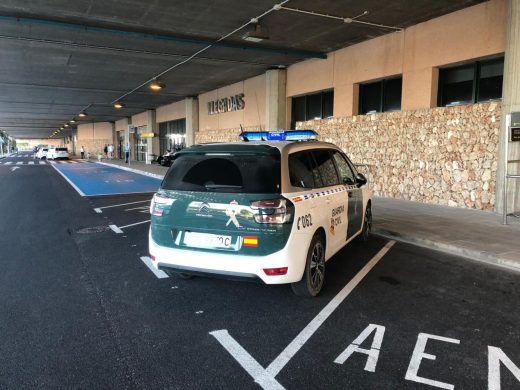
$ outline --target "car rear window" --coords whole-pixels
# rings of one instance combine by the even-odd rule
[[[260,194],[273,193],[280,193],[280,155],[272,154],[268,155],[256,154],[234,154],[216,153],[214,154],[180,154],[175,158],[162,183],[161,188],[169,190],[213,192],[238,193],[256,193]]]

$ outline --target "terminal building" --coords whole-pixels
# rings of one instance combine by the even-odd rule
[[[315,129],[320,139],[338,144],[372,181],[374,195],[449,206],[500,212],[503,207],[502,197],[508,181],[509,211],[520,210],[519,183],[504,178],[505,171],[516,173],[520,152],[519,143],[509,142],[509,155],[505,156],[504,148],[509,138],[508,119],[511,112],[520,111],[520,0],[492,0],[483,2],[469,2],[470,6],[433,18],[424,15],[422,22],[403,28],[388,26],[372,38],[355,43],[345,42],[343,48],[331,50],[322,58],[311,58],[286,66],[274,66],[254,76],[210,90],[202,89],[196,96],[172,98],[170,103],[124,117],[125,107],[121,108],[122,118],[114,121],[80,122],[65,142],[72,152],[78,154],[81,145],[94,155],[101,153],[105,144],[115,144],[115,155],[123,158],[125,144],[129,144],[132,160],[149,161],[168,150],[178,150],[196,143],[236,141],[241,130]],[[221,71],[233,72],[231,64]],[[316,19],[325,16],[313,14]]]

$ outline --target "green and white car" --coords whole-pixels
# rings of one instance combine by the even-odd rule
[[[183,277],[199,274],[210,274],[231,277],[259,279],[268,285],[290,283],[296,295],[316,296],[324,284],[325,262],[357,236],[367,239],[372,225],[371,197],[366,178],[360,174],[339,147],[329,143],[303,139],[316,137],[314,131],[280,131],[275,132],[246,132],[241,134],[243,142],[194,145],[175,154],[174,160],[150,206],[152,217],[149,235],[149,250],[154,266],[169,273],[174,272]]]

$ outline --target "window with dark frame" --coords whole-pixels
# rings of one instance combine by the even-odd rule
[[[315,119],[321,119],[333,116],[333,90],[329,90],[327,91],[323,91],[316,93],[292,98],[291,128],[294,129],[297,121],[305,121]]]
[[[474,103],[498,99],[502,99],[502,90],[504,57],[483,61],[477,61],[459,66],[442,69],[439,72],[439,81],[438,106],[449,106]]]
[[[401,109],[402,85],[402,77],[393,77],[395,78],[384,79],[376,82],[360,84],[359,89],[359,114],[364,114],[378,112],[397,111]]]

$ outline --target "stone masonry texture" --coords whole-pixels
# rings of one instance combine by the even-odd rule
[[[492,211],[494,207],[501,108],[499,101],[478,104],[384,113],[298,122],[297,129],[312,129],[318,132],[320,141],[332,142],[342,148],[355,164],[366,164],[358,169],[368,175],[374,195],[428,203]],[[196,143],[237,141],[240,129],[202,131],[196,133]]]

